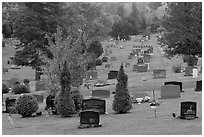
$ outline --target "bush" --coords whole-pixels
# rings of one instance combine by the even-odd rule
[[[82,100],[84,99],[83,96],[78,89],[72,89],[71,93],[71,97],[74,102],[75,106],[76,113],[77,111],[78,113],[81,109],[82,105]]]
[[[182,67],[180,66],[173,66],[172,68],[175,74],[176,73],[181,73],[181,71]]]
[[[96,66],[101,66],[103,62],[101,59],[96,59]]]
[[[29,84],[30,82],[30,80],[28,79],[24,79],[23,83],[24,81],[24,84]]]
[[[108,56],[107,58],[106,56],[102,58],[103,63],[104,62],[107,62],[108,60]]]
[[[27,86],[25,85],[15,85],[12,90],[12,93],[16,94],[29,93],[30,92]]]
[[[116,86],[116,89],[113,102],[112,105],[112,109],[117,113],[126,113],[132,109],[132,101],[130,95],[128,91],[127,84],[128,86],[128,76],[125,74],[124,69],[122,64],[118,73],[117,80],[118,82]]]
[[[39,106],[36,98],[31,95],[21,95],[16,101],[16,112],[21,115],[23,116],[21,117],[29,117],[38,110]]]
[[[9,92],[10,90],[6,84],[4,83],[2,83],[2,93],[4,94]]]

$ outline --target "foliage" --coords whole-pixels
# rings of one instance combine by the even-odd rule
[[[2,93],[4,94],[9,92],[10,90],[8,86],[4,83],[2,83]]]
[[[63,67],[61,71],[60,78],[60,82],[61,90],[57,96],[56,95],[55,101],[56,105],[56,109],[58,113],[59,114],[63,117],[68,117],[76,113],[75,105],[73,100],[71,98],[71,90],[70,92],[71,88],[70,86],[71,82],[71,76],[69,70],[68,71],[66,60],[65,63],[62,64],[62,68]]]
[[[165,16],[164,20],[162,21],[162,25],[166,30],[165,34],[159,39],[161,45],[165,47],[165,53],[170,57],[177,55],[193,55],[193,56],[197,55],[201,56],[202,54],[202,3],[200,2],[172,2],[168,3],[168,16]]]
[[[149,2],[148,5],[149,8],[153,10],[157,10],[157,8],[163,5],[162,2]]]
[[[87,50],[88,53],[94,53],[95,54],[95,58],[98,58],[101,54],[102,56],[103,50],[103,48],[100,42],[96,41],[94,42],[93,42]]]
[[[103,63],[104,62],[107,62],[108,60],[108,56],[107,58],[106,56],[102,58]]]
[[[12,93],[16,94],[29,93],[30,93],[30,92],[27,86],[26,85],[22,85],[18,84],[19,85],[15,85],[12,90]]]
[[[28,79],[24,79],[23,83],[24,81],[24,84],[29,84],[30,80]]]
[[[129,93],[128,90],[127,86],[128,82],[128,77],[125,73],[124,70],[123,65],[121,65],[117,78],[118,83],[117,83],[116,87],[116,91],[114,97],[113,103],[112,105],[112,109],[118,113],[126,113],[132,109],[132,101]]]
[[[191,55],[184,55],[183,58],[183,62],[187,62],[188,67],[189,66],[193,66],[197,65],[197,63],[198,59],[195,57]]]
[[[103,62],[101,59],[96,59],[96,66],[101,66]]]
[[[175,74],[176,73],[181,73],[182,67],[180,66],[173,66],[172,68]]]
[[[22,115],[22,117],[29,117],[38,110],[39,106],[36,98],[31,95],[21,95],[16,101],[16,110],[18,114]]]
[[[81,110],[82,104],[82,100],[85,98],[83,96],[77,88],[72,88],[71,93],[71,97],[74,102],[75,106],[76,112],[79,112]]]

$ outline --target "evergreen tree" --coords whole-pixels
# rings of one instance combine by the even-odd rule
[[[62,67],[64,68],[61,70],[61,74],[60,79],[61,90],[57,96],[55,101],[56,105],[56,107],[58,114],[59,114],[63,117],[68,117],[76,113],[75,109],[75,105],[74,102],[71,97],[71,85],[70,87],[71,81],[71,76],[69,70],[68,71],[66,60]],[[60,69],[60,66],[59,67]]]
[[[128,83],[128,77],[126,73],[125,75],[124,69],[122,63],[120,69],[120,71],[119,69],[117,80],[118,82],[116,86],[116,91],[114,97],[113,103],[112,105],[112,109],[117,113],[126,113],[132,109],[132,101],[127,87]]]

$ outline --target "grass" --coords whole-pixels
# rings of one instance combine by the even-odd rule
[[[75,116],[70,118],[63,118],[59,116],[46,116],[44,113],[41,117],[21,118],[19,114],[13,115],[13,117],[15,128],[11,128],[7,120],[7,114],[2,114],[2,130],[4,135],[49,135],[60,135],[64,134],[75,135],[85,135],[89,134],[100,135],[128,135],[126,134],[138,135],[191,135],[189,134],[198,135],[202,134],[202,92],[195,92],[194,89],[196,81],[202,79],[201,75],[195,79],[191,77],[185,77],[180,73],[173,73],[171,68],[172,66],[172,61],[162,57],[160,49],[157,45],[155,36],[153,35],[150,41],[145,44],[154,45],[154,54],[150,63],[150,71],[146,73],[137,73],[132,71],[135,59],[128,59],[128,53],[131,51],[133,44],[140,44],[137,42],[129,41],[119,43],[123,45],[124,49],[115,48],[111,48],[113,52],[110,56],[114,56],[118,59],[115,61],[107,61],[112,64],[112,68],[104,68],[104,63],[102,67],[97,67],[99,79],[107,79],[108,72],[113,69],[118,70],[121,63],[126,61],[130,63],[131,67],[125,67],[125,73],[127,73],[129,77],[128,82],[128,87],[130,92],[148,92],[152,98],[152,90],[155,90],[156,98],[160,98],[160,89],[165,81],[174,80],[183,82],[183,89],[185,92],[181,94],[180,98],[162,100],[162,104],[158,107],[157,118],[154,117],[154,111],[150,107],[148,103],[138,104],[133,104],[133,109],[128,114],[115,114],[112,109],[113,94],[110,98],[106,99],[106,110],[109,115],[100,115],[100,119],[102,127],[98,128],[82,129],[78,129],[79,121],[79,117]],[[171,113],[175,113],[180,116],[180,102],[189,100],[197,102],[197,114],[199,118],[192,120],[182,120],[173,118]],[[152,70],[156,68],[163,68],[167,70],[167,76],[163,79],[152,79]],[[90,91],[93,87],[89,90],[81,86],[80,92],[87,98],[91,97]],[[116,85],[111,85],[103,88],[104,89],[114,90]],[[40,110],[44,111],[45,104],[43,102],[40,106]],[[108,80],[108,83],[112,84],[118,82],[115,80]],[[142,77],[146,77],[148,81],[142,81]],[[4,97],[14,96],[9,94],[4,96]],[[41,94],[43,92],[36,92],[37,94]]]

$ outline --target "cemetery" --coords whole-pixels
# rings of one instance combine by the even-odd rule
[[[17,66],[18,69],[13,69],[13,62],[7,62],[16,53],[15,47],[8,44],[2,48],[2,134],[5,135],[202,135],[202,72],[197,68],[202,67],[202,57],[198,57],[198,64],[191,66],[184,62],[182,57],[174,57],[170,59],[163,55],[163,51],[162,47],[158,42],[158,36],[154,33],[148,34],[144,33],[132,36],[128,39],[124,38],[108,38],[102,42],[103,52],[94,61],[101,59],[100,65],[95,64],[92,68],[81,73],[79,65],[83,64],[82,57],[71,52],[53,49],[56,54],[59,52],[59,57],[63,52],[66,56],[55,60],[48,61],[52,74],[45,71],[41,72],[40,79],[36,80],[37,68],[33,68],[29,66]],[[177,73],[173,72],[173,67],[176,63],[180,65],[184,71]],[[85,68],[89,68],[87,61],[85,61]],[[107,55],[106,48],[111,51]],[[68,56],[67,60],[62,59]]]

